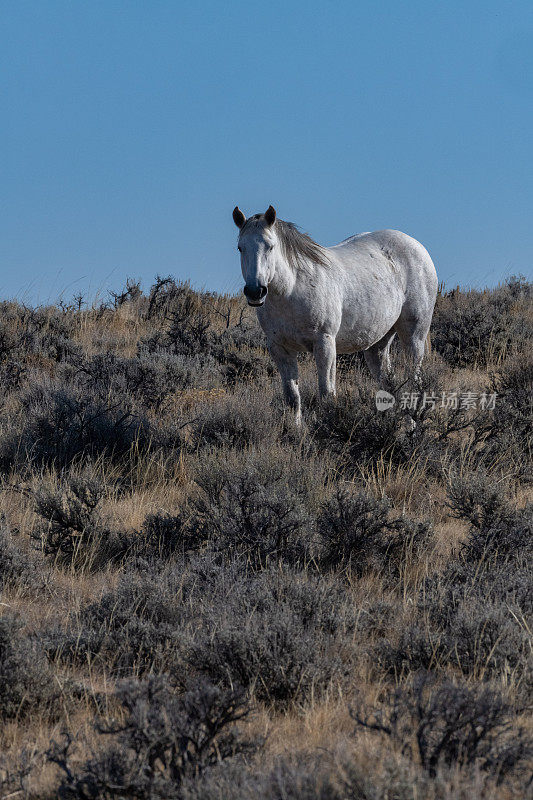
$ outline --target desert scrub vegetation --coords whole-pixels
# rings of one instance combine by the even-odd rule
[[[277,379],[253,311],[238,297],[199,291],[160,275],[147,292],[133,279],[103,303],[88,305],[82,299],[35,309],[10,300],[0,307],[0,797],[215,800],[282,797],[309,800],[524,798],[532,791],[532,439],[533,431],[532,288],[524,279],[511,279],[495,289],[440,291],[432,329],[433,346],[417,384],[411,381],[395,345],[394,408],[376,411],[375,386],[359,355],[339,358],[339,396],[319,405],[313,362],[302,355],[300,367],[306,417],[300,430],[283,406]],[[428,398],[406,411],[400,398],[413,394]],[[490,405],[462,401],[471,393],[496,398]],[[457,401],[441,403],[443,392]]]

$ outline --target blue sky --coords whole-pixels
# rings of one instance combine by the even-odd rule
[[[0,6],[0,91],[2,114],[0,133],[0,296],[47,303],[80,291],[103,295],[135,276],[148,288],[156,273],[191,279],[193,285],[220,290],[238,291],[242,284],[231,212],[236,203],[248,214],[274,204],[280,217],[298,223],[322,244],[332,244],[356,232],[389,227],[406,231],[426,244],[446,285],[491,285],[516,272],[531,276],[533,267],[533,4],[525,1],[371,2],[199,2],[80,0],[1,1]]]

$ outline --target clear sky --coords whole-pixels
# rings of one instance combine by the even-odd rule
[[[493,285],[512,273],[533,274],[533,4],[528,0],[410,0],[350,2],[300,1],[172,2],[168,0],[0,0],[0,82],[2,118],[0,129],[0,296],[48,303],[80,291],[93,293],[122,286],[127,276],[139,278],[147,288],[157,272],[191,279],[194,286],[235,291],[242,284],[231,211],[236,203],[249,215],[274,204],[281,218],[294,221],[322,244],[333,244],[353,233],[387,227],[402,229],[426,244],[446,285]]]

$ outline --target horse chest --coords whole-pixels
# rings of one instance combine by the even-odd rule
[[[281,309],[264,307],[258,311],[258,319],[269,343],[275,342],[290,350],[311,352],[318,334],[327,330],[330,326],[327,315],[319,309],[314,309],[302,305],[288,304],[286,308]],[[332,331],[334,333],[335,324]]]

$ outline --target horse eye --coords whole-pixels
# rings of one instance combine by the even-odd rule
[[[237,248],[239,252],[242,252],[242,249],[240,245],[237,247]]]

